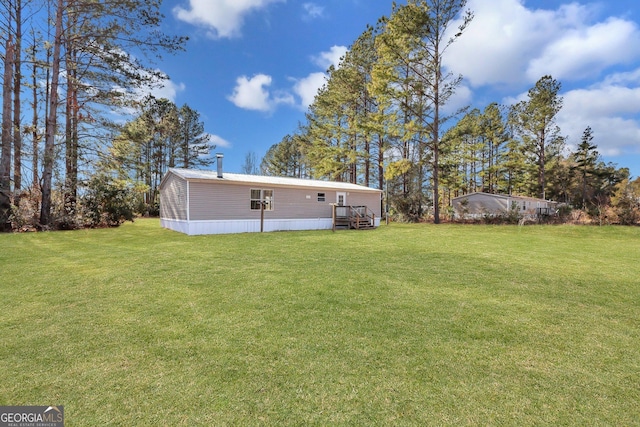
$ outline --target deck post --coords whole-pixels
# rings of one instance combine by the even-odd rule
[[[335,232],[336,230],[336,204],[331,204],[332,206],[332,231]]]

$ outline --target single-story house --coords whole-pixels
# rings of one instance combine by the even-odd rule
[[[355,184],[291,178],[223,173],[219,162],[218,171],[195,170],[170,168],[162,180],[160,186],[160,218],[162,227],[191,235],[293,230],[336,229],[336,210],[340,216],[352,211],[356,218],[358,226],[353,228],[374,228],[380,225],[382,191]],[[359,226],[366,223],[367,227]]]
[[[453,198],[452,203],[456,218],[475,219],[482,218],[485,216],[498,216],[507,215],[511,213],[517,213],[519,217],[530,219],[540,218],[540,216],[555,215],[559,203],[538,198],[510,195],[493,194],[476,192]]]

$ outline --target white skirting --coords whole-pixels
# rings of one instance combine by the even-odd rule
[[[191,235],[214,234],[228,234],[237,233],[260,232],[260,220],[219,220],[197,221],[190,221],[167,219],[161,219],[161,226],[168,229]],[[272,219],[264,221],[264,232],[277,231],[310,230],[328,230],[332,229],[332,218],[315,218],[313,219]],[[379,219],[376,217],[376,226],[379,226]]]

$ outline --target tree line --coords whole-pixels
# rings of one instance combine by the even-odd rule
[[[451,98],[463,79],[442,67],[447,50],[472,23],[473,17],[464,0],[410,0],[404,5],[393,4],[392,13],[367,29],[356,39],[338,67],[329,68],[327,84],[320,90],[298,130],[270,148],[260,163],[251,153],[246,160],[246,172],[347,181],[386,189],[395,216],[412,221],[431,216],[436,224],[447,213],[451,198],[475,191],[528,195],[561,201],[583,209],[599,219],[615,216],[619,222],[637,222],[639,181],[630,182],[629,171],[601,161],[591,128],[586,127],[579,146],[572,152],[567,152],[565,139],[555,121],[562,106],[561,83],[545,75],[530,90],[526,100],[510,107],[492,103],[482,109],[452,111]],[[159,182],[168,167],[205,167],[211,163],[211,142],[197,111],[186,105],[178,106],[168,100],[140,96],[142,89],[160,85],[169,77],[152,66],[165,54],[173,54],[185,49],[186,37],[165,35],[159,29],[163,18],[159,0],[2,0],[0,14],[0,60],[2,64],[2,123],[0,157],[0,230],[72,228],[116,224],[137,214],[157,214]]]
[[[161,33],[160,0],[2,0],[0,20],[0,42],[2,46],[2,144],[0,154],[0,231],[16,228],[52,229],[116,223],[139,212],[153,213],[157,208],[157,194],[160,178],[167,167],[203,165],[207,163],[205,154],[210,145],[198,113],[186,105],[179,108],[169,101],[147,97],[141,100],[143,91],[160,85],[169,78],[152,65],[165,54],[173,54],[184,50],[187,38]]]
[[[404,220],[417,221],[429,215],[438,224],[454,197],[478,191],[492,193],[515,194],[556,200],[580,208],[601,219],[606,215],[624,223],[633,223],[640,219],[640,179],[630,183],[629,170],[602,162],[593,139],[593,129],[586,127],[580,143],[572,152],[567,149],[567,139],[557,124],[557,116],[562,107],[561,83],[549,75],[542,76],[529,91],[525,100],[509,107],[491,103],[483,109],[452,109],[452,98],[463,77],[443,68],[443,59],[449,46],[462,36],[473,20],[473,13],[466,9],[466,0],[409,0],[406,5],[394,4],[390,16],[381,18],[375,27],[368,27],[349,49],[338,67],[329,68],[326,85],[320,90],[298,130],[270,148],[262,160],[261,169],[265,174],[322,178],[355,183],[386,189],[395,214]]]

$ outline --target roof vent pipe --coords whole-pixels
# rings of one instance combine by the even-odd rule
[[[217,164],[217,177],[219,178],[223,178],[223,154],[219,153],[216,154]]]

